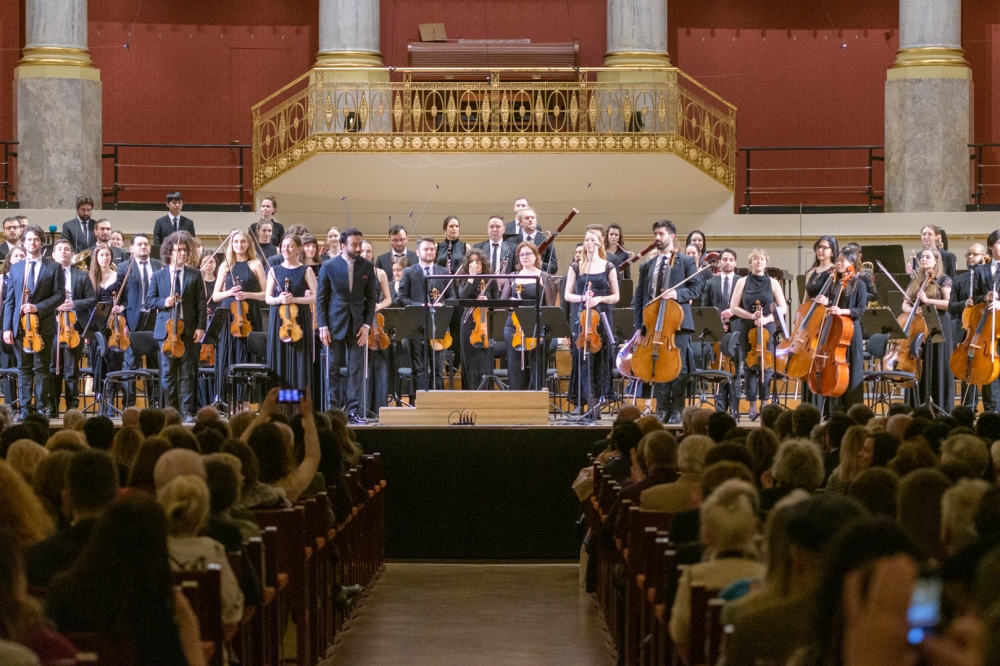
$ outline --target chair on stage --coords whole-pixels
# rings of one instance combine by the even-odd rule
[[[870,357],[874,370],[864,370],[863,377],[863,383],[866,387],[867,404],[875,414],[879,414],[877,408],[881,405],[883,414],[887,412],[892,402],[892,398],[898,390],[914,386],[918,378],[912,373],[887,370],[882,369],[882,363],[888,347],[889,335],[885,333],[877,333],[870,336],[867,342],[866,349]],[[912,407],[916,407],[918,391],[904,391],[904,398],[910,402]],[[921,351],[915,350],[918,355]]]
[[[159,346],[151,331],[133,331],[130,335],[132,353],[146,361],[146,367],[110,372],[106,374],[101,398],[106,406],[113,412],[120,414],[122,410],[115,407],[116,391],[129,383],[133,383],[133,390],[137,392],[138,386],[138,380],[142,380],[147,406],[154,407],[159,405],[159,369],[149,367],[148,357],[156,358],[159,352]]]
[[[228,406],[229,416],[235,415],[237,408],[236,394],[241,387],[245,393],[245,401],[261,403],[264,396],[276,380],[275,374],[266,363],[242,363],[229,366],[227,370],[224,401]],[[267,342],[267,334],[263,332],[251,332],[247,339],[247,345],[250,353],[259,358],[266,358]]]

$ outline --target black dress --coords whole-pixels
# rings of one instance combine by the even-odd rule
[[[740,323],[743,330],[740,339],[740,353],[744,363],[744,372],[747,400],[751,402],[758,400],[758,396],[766,400],[768,396],[768,389],[773,371],[773,366],[764,367],[763,382],[761,379],[760,364],[753,367],[745,366],[745,360],[748,352],[758,333],[753,321],[744,319]],[[771,306],[775,301],[770,277],[766,274],[758,275],[751,273],[746,278],[740,307],[750,312],[755,312],[758,301],[765,317],[773,313]],[[776,324],[772,322],[763,326],[769,334],[767,349],[773,353]]]
[[[313,396],[320,396],[319,387],[314,385],[312,317],[309,305],[297,304],[298,314],[297,321],[302,330],[302,338],[296,342],[284,342],[279,339],[279,332],[281,325],[281,317],[279,310],[282,306],[274,305],[270,306],[267,354],[267,364],[280,379],[282,389],[302,389],[311,386]],[[305,275],[309,268],[303,264],[291,270],[279,264],[273,267],[276,283],[272,297],[278,296],[283,290],[286,277],[290,280],[289,291],[295,297],[303,297],[309,288]]]
[[[235,364],[259,362],[263,359],[252,358],[247,338],[233,337],[229,328],[232,318],[230,307],[236,300],[231,297],[223,300],[218,306],[221,312],[219,316],[225,317],[225,326],[220,334],[216,352],[216,391],[219,396],[223,396],[227,370],[230,366]],[[250,269],[247,261],[237,261],[227,272],[224,285],[226,290],[232,289],[234,285],[233,277],[239,278],[244,292],[259,292],[263,290],[255,273]],[[263,327],[261,315],[261,301],[249,299],[244,301],[249,304],[247,316],[253,331],[261,331]],[[230,397],[239,403],[248,400],[250,396],[244,397],[242,386],[236,386],[236,395]]]
[[[544,369],[538,370],[538,359],[539,347],[545,348],[545,340],[540,340],[538,345],[532,350],[522,349],[515,349],[512,341],[515,333],[515,329],[511,312],[507,318],[504,329],[504,338],[506,343],[508,368],[509,386],[510,390],[542,390],[544,386]],[[538,296],[538,284],[530,282],[520,284],[521,290],[520,294],[512,287],[512,298],[525,300],[525,307],[534,306]],[[523,330],[523,337],[529,337],[535,334],[535,330]],[[544,301],[544,288],[541,306],[548,305]],[[547,274],[541,273],[543,281]]]
[[[954,331],[950,314],[947,309],[937,309],[944,339],[940,342],[927,344],[924,359],[927,367],[923,368],[919,381],[919,403],[925,404],[929,395],[937,406],[949,414],[954,405],[954,377],[950,367],[950,359],[955,347]],[[942,290],[953,286],[953,279],[945,274],[935,280]]]
[[[817,270],[806,280],[806,293],[810,301],[814,300],[821,292],[830,274],[830,270]],[[801,381],[801,401],[811,403],[818,407],[820,406],[820,396],[813,394],[809,388],[807,381]]]
[[[487,343],[483,346],[473,346],[470,339],[477,322],[472,313],[473,308],[465,308],[462,313],[462,321],[460,331],[463,363],[462,368],[462,389],[477,390],[485,377],[493,372],[493,351],[489,344],[491,336],[487,335]],[[477,299],[481,290],[478,279],[471,284],[467,281],[463,281],[459,288],[459,299]],[[485,296],[489,299],[498,299],[498,289],[496,281],[491,281],[486,288]],[[489,331],[489,323],[492,311],[487,308],[487,331]]]
[[[583,303],[572,303],[570,321],[571,334],[572,364],[568,393],[571,404],[592,406],[602,400],[611,400],[613,396],[612,369],[614,361],[614,351],[604,323],[610,323],[611,305],[604,302],[592,309],[602,315],[598,329],[602,342],[600,351],[588,352],[586,360],[576,344],[581,329],[579,314],[586,309]],[[589,281],[594,296],[607,296],[611,294],[610,272],[617,270],[613,263],[609,261],[603,273],[580,273],[580,267],[575,261],[571,267],[576,275],[576,279],[572,293],[579,296],[586,292]]]
[[[629,259],[629,255],[627,251],[619,249],[617,252],[607,252],[607,258],[619,271],[619,279],[631,279],[631,266],[629,265],[625,267],[624,272],[621,271],[620,267],[622,263]]]
[[[90,349],[90,356],[93,369],[93,378],[96,391],[102,392],[104,379],[108,372],[120,371],[123,366],[124,352],[107,349],[103,356],[99,353],[97,345],[92,342]],[[114,303],[116,292],[121,288],[122,280],[120,274],[110,286],[99,286],[97,292],[97,303]],[[110,333],[110,329],[106,326],[102,332],[106,340]]]
[[[17,362],[13,346],[5,343],[0,340],[0,368],[8,369],[17,367]],[[2,379],[2,391],[5,404],[12,406],[17,399],[17,379],[14,377]],[[6,294],[6,286],[10,275],[5,273],[2,277],[3,288],[2,293]]]

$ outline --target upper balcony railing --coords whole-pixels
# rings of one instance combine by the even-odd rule
[[[345,70],[314,69],[253,107],[253,161],[255,190],[316,153],[592,153],[677,154],[730,189],[735,187],[736,159],[736,108],[676,68],[622,69],[570,69],[482,71],[461,69],[434,70],[444,82],[414,81],[423,70],[401,69],[402,81],[349,81]],[[573,81],[545,81],[570,71]],[[614,81],[597,80],[601,71],[617,74]],[[472,77],[473,71],[480,71],[479,81],[452,80]],[[504,81],[516,71],[518,81]]]

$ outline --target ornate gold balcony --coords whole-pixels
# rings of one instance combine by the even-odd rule
[[[402,82],[345,81],[339,70],[314,69],[253,107],[253,154],[255,190],[311,156],[320,153],[401,153],[446,154],[465,153],[548,154],[613,153],[678,155],[731,190],[735,184],[736,148],[736,108],[676,68],[632,70],[626,78],[615,68],[616,81],[597,80],[603,69],[516,71],[493,71],[481,81],[414,82],[414,70],[402,70]],[[474,78],[469,70],[434,70],[443,78]],[[545,81],[568,71],[572,71],[576,80]],[[505,74],[518,81],[504,81]]]

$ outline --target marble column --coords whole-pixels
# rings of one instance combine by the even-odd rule
[[[315,67],[382,67],[382,57],[380,51],[380,0],[320,0],[319,13],[319,51]]]
[[[607,52],[604,58],[605,67],[665,67],[670,65],[667,47],[667,0],[607,0]]]
[[[100,73],[91,60],[87,44],[87,0],[25,0],[26,41],[23,56],[15,70],[18,153],[18,200],[22,208],[73,208],[77,196],[87,194],[99,205],[101,198],[102,110]]]
[[[895,62],[888,71],[885,86],[885,207],[888,212],[909,212],[965,211],[969,196],[970,91],[972,74],[961,47],[961,0],[900,0],[900,48]]]

